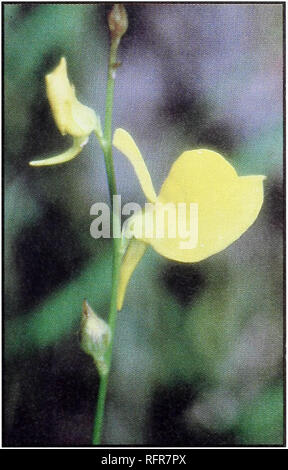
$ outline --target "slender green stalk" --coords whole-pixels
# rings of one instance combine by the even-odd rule
[[[111,365],[112,353],[115,331],[117,315],[117,292],[121,259],[121,239],[113,237],[113,254],[112,277],[112,285],[111,300],[108,319],[108,323],[111,330],[111,341],[108,349],[106,353],[106,363],[108,367],[108,372],[100,377],[100,383],[94,424],[93,439],[93,445],[100,445],[101,439],[106,398],[109,374]],[[113,203],[113,196],[117,194],[117,191],[112,152],[112,115],[113,107],[114,85],[117,51],[119,41],[115,40],[111,42],[108,72],[106,99],[104,139],[103,150],[110,196],[111,208]],[[121,222],[119,218],[118,211],[111,211],[111,227],[120,233]]]

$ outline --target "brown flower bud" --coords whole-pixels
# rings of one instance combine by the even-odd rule
[[[120,41],[121,38],[125,33],[128,27],[128,20],[126,11],[125,7],[121,4],[114,4],[114,5],[111,11],[109,12],[108,17],[108,24],[111,36],[111,40],[114,41]]]

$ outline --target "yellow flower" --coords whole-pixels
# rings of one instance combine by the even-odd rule
[[[69,81],[67,73],[67,67],[66,60],[63,56],[58,65],[51,73],[46,75],[46,90],[48,99],[54,119],[58,128],[62,135],[70,134],[73,138],[73,143],[72,147],[62,154],[48,159],[33,161],[29,163],[32,166],[53,165],[69,161],[80,153],[83,147],[87,142],[89,136],[94,129],[98,133],[100,129],[100,124],[99,119],[93,110],[79,102],[76,97],[74,87]]]
[[[174,163],[162,187],[158,196],[156,196],[149,173],[139,150],[131,136],[124,129],[116,129],[112,144],[127,157],[133,166],[141,186],[147,198],[152,204],[146,209],[132,216],[133,228],[142,227],[140,231],[135,230],[122,261],[118,294],[118,310],[121,310],[128,282],[149,243],[161,255],[172,260],[189,263],[201,261],[223,250],[241,236],[253,223],[256,219],[263,203],[263,181],[265,177],[261,175],[239,177],[233,167],[219,154],[213,151],[204,149],[185,151]],[[162,223],[163,237],[157,237],[154,232],[148,236],[143,228],[154,222],[159,214],[158,206],[172,203],[176,207],[184,203],[188,206],[192,203],[198,206],[198,237],[196,246],[186,249],[181,248],[181,239],[177,233],[175,237],[169,237],[169,223],[166,218]],[[190,227],[190,216],[186,214],[186,226]],[[177,208],[176,215],[179,221],[180,212]]]

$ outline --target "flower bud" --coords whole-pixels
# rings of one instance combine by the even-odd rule
[[[111,339],[111,330],[107,323],[102,319],[96,315],[86,300],[84,300],[82,309],[81,330],[81,345],[83,350],[88,354],[92,356],[101,376],[107,374],[108,368],[105,359],[105,354],[109,346]]]
[[[114,4],[114,5],[111,11],[109,12],[108,17],[108,24],[111,36],[111,40],[113,41],[117,41],[119,42],[121,38],[125,33],[128,27],[128,20],[126,11],[125,7],[121,4]]]

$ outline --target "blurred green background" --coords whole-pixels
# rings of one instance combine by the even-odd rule
[[[141,149],[157,191],[165,178],[173,161],[185,150],[201,146],[217,150],[230,160],[240,175],[266,174],[264,206],[255,224],[236,242],[226,250],[200,263],[187,265],[170,262],[149,249],[130,282],[123,310],[119,313],[103,440],[104,445],[149,445],[204,446],[283,445],[283,348],[282,303],[283,297],[282,82],[282,4],[141,4],[128,3],[129,29],[122,42],[119,55],[122,65],[116,74],[114,128],[123,127],[131,133]],[[89,231],[91,222],[90,207],[95,202],[109,200],[102,154],[93,137],[80,155],[70,163],[57,167],[29,168],[29,160],[58,153],[70,145],[70,140],[61,136],[54,124],[45,94],[44,76],[53,69],[63,55],[67,58],[69,74],[81,102],[95,109],[103,119],[108,43],[106,16],[109,4],[55,4],[20,3],[4,5],[5,179],[5,315],[4,424],[3,443],[7,446],[78,446],[90,444],[98,385],[98,376],[91,359],[80,350],[79,327],[82,300],[86,298],[98,314],[106,318],[109,305],[111,266],[111,241],[92,239]],[[115,151],[115,164],[122,201],[145,202],[130,165]]]

